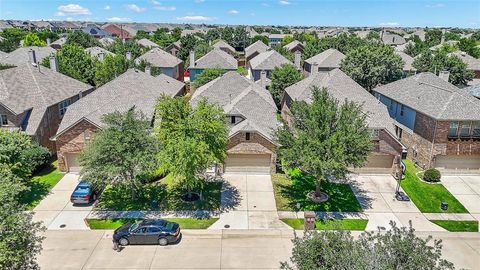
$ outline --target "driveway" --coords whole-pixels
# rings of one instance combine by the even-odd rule
[[[457,176],[442,176],[441,182],[465,207],[477,220],[480,220],[480,175],[459,175]]]
[[[70,195],[78,183],[79,179],[79,174],[67,173],[53,188],[50,193],[34,208],[34,215],[33,219],[36,221],[41,221],[45,227],[50,230],[87,230],[89,229],[85,223],[84,220],[92,209],[92,206],[74,206],[70,201]]]

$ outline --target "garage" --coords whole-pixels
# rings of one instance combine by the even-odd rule
[[[270,174],[271,156],[270,154],[229,154],[226,161],[225,166],[225,173],[253,173]]]
[[[380,168],[391,169],[393,165],[393,161],[394,157],[393,155],[369,155],[365,167],[372,168]]]
[[[443,156],[436,156],[435,167],[440,169],[451,170],[480,170],[480,156],[474,155],[476,156],[456,155],[447,155]]]
[[[81,167],[78,159],[79,154],[77,153],[70,153],[66,154],[66,161],[67,167],[69,172],[80,172]]]

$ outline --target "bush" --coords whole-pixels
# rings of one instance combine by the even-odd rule
[[[423,179],[428,182],[439,182],[441,177],[440,171],[436,170],[438,169],[430,168],[424,172]]]
[[[35,172],[41,169],[47,164],[48,164],[51,158],[51,155],[47,148],[44,147],[37,144],[33,144],[31,148],[27,149],[26,149],[24,154],[29,163],[32,172]]]

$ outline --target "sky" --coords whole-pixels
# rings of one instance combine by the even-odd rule
[[[480,0],[449,0],[443,1],[429,0],[278,0],[123,0],[0,0],[0,19],[47,20],[77,20],[107,22],[199,23],[218,24],[275,25],[328,26],[353,26],[432,27],[453,27],[480,28]]]

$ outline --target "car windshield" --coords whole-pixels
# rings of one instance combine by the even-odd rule
[[[139,226],[141,222],[142,221],[139,221],[133,224],[132,225],[129,230],[131,232],[135,231]]]
[[[76,187],[75,192],[88,193],[90,188],[87,186],[77,186],[77,189]]]

